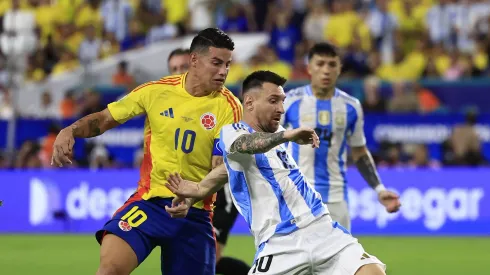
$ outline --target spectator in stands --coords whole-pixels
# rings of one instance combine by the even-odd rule
[[[386,102],[384,98],[380,94],[379,87],[380,89],[380,80],[376,77],[373,76],[368,78],[364,82],[364,97],[362,101],[362,106],[365,113],[386,113]]]
[[[369,57],[367,52],[362,49],[362,41],[358,35],[354,35],[352,43],[346,48],[346,52],[344,55],[342,63],[342,75],[345,77],[352,77],[361,78],[366,76],[371,73],[371,69],[369,66]]]
[[[35,33],[34,35],[35,23],[35,14],[31,11],[21,9],[21,0],[3,0],[6,1],[11,1],[12,4],[10,9],[3,15],[3,33],[0,37],[0,48],[4,54],[12,56],[23,55],[30,53],[35,49],[37,43]],[[15,65],[22,66],[24,60],[20,59]]]
[[[456,125],[453,129],[452,134],[448,140],[444,142],[442,149],[443,161],[444,165],[461,165],[478,166],[487,163],[481,151],[481,142],[476,129],[477,117],[476,112],[468,112],[465,124]]]
[[[10,91],[6,89],[4,89],[2,93],[0,95],[0,119],[6,120],[11,119],[14,115],[14,108],[12,103]]]
[[[36,168],[42,168],[42,163],[39,157],[40,147],[37,142],[31,140],[27,140],[22,144],[20,149],[16,155],[15,168],[25,168],[29,169]]]
[[[114,34],[110,32],[105,32],[103,38],[103,40],[101,48],[101,54],[102,58],[106,58],[111,56],[120,52],[120,45],[116,38]]]
[[[276,14],[275,26],[270,34],[270,47],[274,49],[279,59],[283,61],[287,62],[291,64],[294,62],[295,54],[295,45],[301,40],[300,33],[300,29],[296,26],[290,23],[290,14],[283,11],[281,11]]]
[[[398,143],[393,144],[388,142],[383,142],[380,149],[381,151],[381,159],[379,165],[379,166],[390,167],[398,167],[403,165],[402,158],[403,157],[402,144]]]
[[[8,169],[10,167],[8,159],[3,152],[0,152],[0,169]]]
[[[101,30],[104,23],[103,16],[101,9],[101,4],[102,0],[86,0],[77,7],[75,6],[76,10],[74,12],[74,22],[77,28],[83,28],[89,26],[96,26],[97,31],[99,34]],[[114,18],[106,18],[106,20],[114,20]]]
[[[74,97],[74,93],[76,93],[72,90],[70,90],[65,93],[63,100],[60,103],[60,110],[61,116],[63,119],[67,119],[74,118],[77,113],[77,106],[76,101]]]
[[[79,62],[76,57],[72,52],[67,49],[63,49],[65,50],[62,50],[61,57],[58,63],[53,67],[52,74],[55,75],[59,75],[64,73],[73,71],[78,68],[79,68]]]
[[[395,15],[388,11],[388,0],[376,0],[376,8],[371,11],[368,19],[368,23],[371,34],[375,42],[375,48],[380,51],[383,63],[387,63],[389,64],[394,62],[394,58],[395,40],[396,32],[398,28],[398,23]]]
[[[188,17],[189,23],[189,30],[194,33],[194,32],[198,32],[209,27],[213,27],[214,24],[213,13],[215,1],[211,0],[188,0],[188,9],[189,13]]]
[[[57,136],[61,129],[61,127],[55,123],[51,123],[49,126],[48,130],[48,134],[42,139],[41,143],[41,147],[39,155],[39,158],[41,162],[43,167],[46,168],[51,167],[52,149]]]
[[[113,75],[112,80],[112,84],[118,86],[125,86],[128,90],[132,89],[135,85],[135,81],[133,76],[128,72],[128,65],[127,61],[121,61],[118,65],[118,69],[116,73]]]
[[[409,162],[409,166],[413,168],[439,168],[440,164],[437,160],[431,159],[430,158],[427,147],[425,144],[418,144],[414,146],[413,152],[410,158]]]
[[[388,108],[389,112],[394,113],[414,113],[418,112],[419,108],[419,104],[417,96],[413,88],[413,84],[404,82],[397,82],[392,85],[393,89],[393,94],[392,98],[388,101]]]
[[[291,74],[290,78],[291,80],[302,81],[307,80],[311,77],[310,76],[307,69],[307,65],[305,64],[305,60],[301,55],[300,57],[296,57],[293,65]]]
[[[313,5],[312,5],[310,13],[306,16],[303,26],[303,34],[305,39],[311,40],[317,43],[324,41],[324,29],[327,23],[328,17],[326,10],[325,3],[322,1],[314,1]]]
[[[456,18],[457,12],[457,6],[451,3],[453,0],[440,0],[434,4],[427,13],[426,22],[428,28],[431,41],[435,44],[442,44],[448,48],[452,48],[454,45],[454,41],[452,41],[451,37],[453,33],[453,23],[452,19]]]
[[[428,89],[423,87],[419,84],[418,83],[414,83],[415,88],[413,88],[417,91],[417,95],[419,104],[419,111],[422,113],[429,113],[437,111],[441,106],[441,103],[439,99]]]
[[[148,45],[153,43],[167,39],[175,38],[178,34],[178,29],[175,25],[171,24],[166,21],[165,17],[161,16],[157,19],[157,24],[150,28],[150,29],[146,38],[146,42]]]
[[[44,91],[41,96],[41,105],[39,109],[36,113],[36,117],[39,118],[46,119],[46,118],[50,119],[59,118],[60,116],[59,110],[53,103],[52,97],[50,91]]]
[[[105,107],[101,102],[100,95],[96,92],[91,90],[87,90],[84,94],[81,111],[79,115],[82,117],[96,112],[102,111]]]
[[[100,39],[96,37],[96,30],[94,26],[90,25],[85,27],[85,40],[81,44],[79,49],[78,56],[80,61],[83,65],[87,65],[99,59],[101,55],[101,45],[102,43]]]
[[[101,8],[101,12],[105,31],[114,33],[118,41],[122,42],[128,35],[128,29],[131,29],[130,23],[132,19],[134,14],[133,10],[131,6],[127,0],[107,0],[102,4]]]
[[[248,31],[248,23],[247,18],[245,12],[240,4],[236,3],[232,3],[227,9],[226,16],[220,27],[224,32],[231,33],[243,33]]]
[[[131,50],[143,47],[145,45],[146,41],[146,36],[141,27],[140,23],[136,21],[131,21],[130,26],[129,34],[123,39],[120,46],[120,50],[123,51]]]

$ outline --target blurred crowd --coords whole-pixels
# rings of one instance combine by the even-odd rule
[[[436,78],[450,81],[472,77],[490,77],[489,61],[490,49],[490,2],[483,0],[78,0],[1,0],[0,8],[0,119],[8,119],[16,113],[11,104],[11,96],[7,88],[9,78],[5,60],[19,51],[28,51],[28,60],[25,67],[26,81],[38,82],[125,51],[141,48],[156,42],[194,33],[204,28],[217,26],[228,33],[264,32],[270,35],[270,43],[258,47],[257,53],[244,63],[232,62],[226,85],[238,84],[249,72],[259,69],[271,70],[291,80],[308,80],[306,51],[316,42],[329,41],[339,47],[343,61],[342,79],[360,79],[364,81],[363,107],[365,112],[418,113],[430,113],[441,109],[442,103],[431,91],[418,84],[417,80],[424,78]],[[472,122],[455,129],[452,137],[444,144],[438,160],[431,160],[426,146],[418,145],[383,144],[375,156],[380,165],[436,166],[455,164],[480,164],[484,162]],[[36,118],[75,118],[105,108],[100,95],[90,90],[81,93],[74,90],[67,92],[60,105],[55,106],[49,90],[40,94],[42,106]],[[48,150],[58,127],[53,126],[47,138],[40,142],[28,141],[21,147],[15,167],[46,166]],[[87,147],[87,159],[76,161],[81,166],[120,166],[102,146],[91,145]],[[121,62],[112,79],[112,84],[130,89],[139,84],[129,72],[127,63]],[[383,81],[392,82],[393,92],[389,98],[381,96],[380,87]],[[5,162],[0,155],[0,167]]]

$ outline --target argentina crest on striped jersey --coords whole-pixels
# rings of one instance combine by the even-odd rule
[[[221,134],[220,145],[224,153],[224,160],[229,176],[229,185],[233,200],[238,210],[248,224],[258,246],[274,235],[290,233],[309,224],[328,211],[322,202],[321,197],[306,180],[294,160],[288,152],[284,144],[279,145],[265,153],[253,154],[230,153],[231,146],[238,137],[255,132],[244,121],[223,127]],[[285,131],[281,126],[278,131]]]
[[[336,88],[333,98],[326,100],[320,100],[314,96],[310,84],[288,92],[285,104],[285,113],[282,124],[286,127],[296,128],[304,126],[314,128],[320,139],[320,148],[316,149],[295,144],[291,144],[291,153],[308,180],[322,196],[324,202],[338,202],[347,199],[347,180],[345,176],[347,168],[347,145],[356,147],[365,145],[363,126],[364,122],[361,104],[357,99]]]

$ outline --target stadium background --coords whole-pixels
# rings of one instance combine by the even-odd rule
[[[490,52],[490,3],[480,0],[398,0],[384,1],[362,0],[276,0],[104,0],[2,0],[0,4],[0,170],[0,274],[94,274],[98,261],[98,246],[92,235],[125,199],[135,186],[141,154],[143,118],[136,119],[97,138],[85,141],[77,140],[74,166],[56,170],[49,165],[51,147],[59,129],[81,116],[100,110],[141,83],[167,75],[166,58],[175,47],[188,47],[194,32],[215,25],[232,34],[237,47],[226,85],[238,95],[240,81],[248,72],[258,69],[272,70],[290,79],[288,88],[304,85],[308,78],[305,68],[307,50],[313,43],[326,40],[337,45],[341,50],[344,67],[339,87],[359,98],[363,105],[366,118],[365,128],[368,144],[374,155],[385,184],[401,193],[403,206],[400,213],[387,216],[376,202],[375,196],[352,167],[349,171],[350,191],[349,204],[353,219],[353,233],[360,238],[367,250],[388,264],[388,274],[486,274],[490,268],[488,253],[490,230],[490,167],[490,73],[488,60]],[[225,252],[251,262],[254,255],[253,242],[241,217]],[[159,250],[134,274],[159,274]]]

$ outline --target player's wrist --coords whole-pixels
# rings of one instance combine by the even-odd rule
[[[377,185],[374,189],[376,192],[378,194],[384,191],[386,191],[386,187],[381,183]]]

